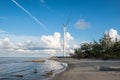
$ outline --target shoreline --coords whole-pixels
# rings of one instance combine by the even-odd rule
[[[48,80],[119,80],[120,78],[120,71],[108,71],[110,70],[106,71],[101,71],[99,70],[100,66],[106,66],[119,67],[120,70],[120,62],[119,60],[115,61],[103,60],[99,60],[83,59],[79,59],[81,60],[70,58],[53,58],[55,59],[51,59],[59,62],[63,62],[68,64],[68,66],[63,72],[56,74],[55,75],[55,76]]]

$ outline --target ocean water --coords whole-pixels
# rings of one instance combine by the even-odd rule
[[[65,63],[58,62],[50,60],[44,59],[47,60],[43,63],[37,62],[24,62],[27,60],[41,59],[39,58],[32,58],[26,57],[28,58],[24,57],[23,58],[17,57],[0,57],[0,80],[48,80],[48,79],[52,77],[50,76],[46,76],[46,73],[52,70],[55,72],[53,73],[58,73],[62,71],[64,71],[67,66],[67,64]],[[34,73],[34,70],[37,69],[37,73]],[[23,77],[17,76],[15,75],[23,75]]]

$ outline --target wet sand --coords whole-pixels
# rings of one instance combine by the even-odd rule
[[[115,67],[116,67],[120,68],[120,60],[114,61],[116,60],[109,60],[103,61],[105,60],[100,60],[84,59],[80,59],[80,60],[69,58],[54,58],[54,60],[62,62],[64,62],[68,63],[68,65],[67,69],[63,72],[55,75],[56,76],[51,79],[52,80],[120,80],[120,71],[102,71],[100,70],[100,66]]]

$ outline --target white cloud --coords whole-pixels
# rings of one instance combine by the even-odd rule
[[[66,39],[65,46],[66,44],[66,49],[68,49],[72,46],[70,45],[73,40],[73,38],[69,32],[66,32]],[[73,44],[72,43],[72,45],[73,45]]]
[[[89,27],[90,27],[90,23],[85,21],[84,19],[79,19],[81,20],[78,20],[75,24],[76,27],[80,29],[85,29]]]
[[[45,47],[48,48],[61,48],[60,37],[61,37],[60,33],[56,32],[52,35],[48,35],[50,36],[43,35],[41,38],[42,43],[43,42]]]
[[[79,48],[80,46],[75,44],[74,43],[73,48]]]
[[[73,40],[73,38],[69,32],[66,32],[66,37],[67,41]]]
[[[0,56],[14,55],[21,56],[21,55],[24,56],[43,56],[43,55],[47,56],[60,55],[64,55],[62,54],[63,48],[63,39],[60,33],[58,32],[53,33],[55,34],[49,35],[42,35],[41,37],[35,36],[24,36],[14,35],[2,30],[0,30]],[[69,32],[66,32],[66,53],[68,56],[68,53],[72,53],[74,52],[74,48],[78,48],[79,46],[80,45],[76,45],[75,42],[73,42],[74,39]],[[119,40],[120,40],[120,36],[117,31],[118,30],[113,29],[109,29],[111,30],[106,31],[106,35],[107,34],[111,37],[114,42],[116,38]]]
[[[0,30],[0,34],[5,33],[3,34],[8,33],[6,31],[2,30]]]
[[[105,33],[111,37],[112,41],[115,41],[117,38],[118,42],[120,40],[120,36],[117,31],[118,30],[116,30],[112,28],[111,29],[105,32]]]
[[[6,38],[1,40],[0,41],[0,48],[8,48],[10,44],[10,42],[8,38]]]
[[[58,32],[56,32],[52,35],[42,35],[41,37],[29,36],[23,36],[15,35],[8,33],[7,35],[6,31],[4,35],[4,30],[2,34],[0,34],[0,55],[2,55],[6,56],[11,54],[12,55],[18,55],[19,53],[19,57],[21,55],[25,56],[23,55],[38,55],[39,53],[39,57],[41,55],[46,55],[46,54],[50,56],[53,55],[62,55],[62,49],[63,49],[62,45],[62,41],[63,41],[60,33]],[[67,41],[66,46],[67,44],[67,51],[65,52],[72,52],[73,48],[71,48],[72,46],[71,42],[73,39],[73,38],[68,31],[66,34]]]

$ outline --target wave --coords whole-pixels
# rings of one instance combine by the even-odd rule
[[[67,68],[67,64],[66,63],[56,62],[58,61],[47,60],[43,63],[35,62],[23,62],[26,60],[32,60],[36,58],[8,58],[10,59],[6,58],[0,58],[0,63],[1,61],[0,68],[0,80],[21,80],[21,78],[25,80],[48,80],[48,78],[50,78],[54,76],[54,75],[55,74],[59,73],[63,71]],[[49,76],[42,76],[48,72],[52,70],[54,70],[54,73],[53,75]],[[32,72],[36,69],[37,69],[37,73]],[[15,75],[24,75],[21,77],[19,77]],[[39,59],[38,57],[37,59]]]

